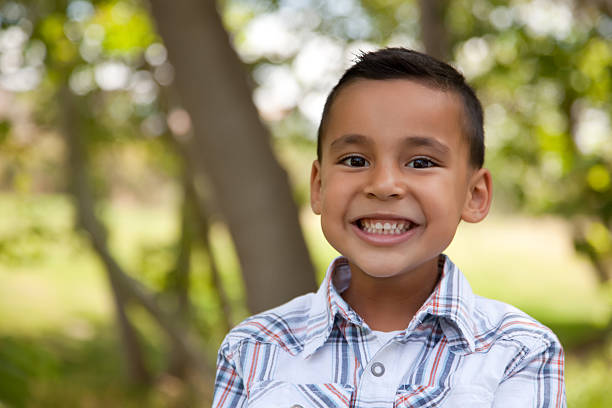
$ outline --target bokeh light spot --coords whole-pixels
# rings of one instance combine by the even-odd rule
[[[186,136],[190,131],[192,127],[191,122],[190,116],[186,110],[180,108],[176,108],[169,113],[167,117],[167,122],[168,126],[173,133],[178,136]]]
[[[590,187],[594,190],[599,192],[603,192],[609,189],[611,180],[609,171],[602,165],[598,164],[591,167],[587,174],[587,182]]]

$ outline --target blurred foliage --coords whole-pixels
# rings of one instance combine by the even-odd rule
[[[2,194],[0,198],[0,212],[16,215],[0,226],[0,241],[7,243],[0,251],[0,275],[4,284],[0,288],[0,386],[0,403],[18,407],[105,406],[118,404],[122,406],[170,406],[167,401],[188,396],[190,392],[179,380],[160,376],[150,390],[127,385],[124,356],[121,352],[106,281],[99,262],[81,235],[71,228],[72,207],[65,196],[41,196]],[[170,205],[161,207],[124,205],[105,207],[102,215],[111,231],[111,246],[119,261],[147,288],[158,289],[161,285],[159,278],[167,266],[161,264],[140,269],[150,255],[166,253],[176,239],[178,220],[173,219],[174,208]],[[217,345],[225,334],[220,323],[221,313],[211,282],[210,272],[201,258],[207,256],[197,247],[192,259],[193,269],[191,294],[194,298],[194,310],[191,321],[203,344]],[[130,314],[139,331],[149,366],[158,372],[163,370],[169,345],[149,317],[134,309]],[[222,279],[232,290],[231,300],[240,320],[244,317],[237,265],[227,234],[220,231],[216,236],[216,255],[223,260]],[[32,231],[34,225],[44,232],[31,241],[24,239],[6,253],[10,241],[14,236],[38,234]],[[208,347],[204,351],[210,361],[215,361],[216,347]],[[160,294],[159,301],[170,310],[171,300]],[[159,254],[152,261],[160,260]]]
[[[159,98],[162,86],[171,84],[173,72],[164,48],[155,32],[148,12],[141,1],[32,1],[4,2],[0,9],[0,20],[5,44],[0,54],[5,61],[2,74],[3,84],[8,90],[21,93],[18,97],[11,97],[19,108],[8,109],[0,127],[0,140],[6,151],[8,161],[15,164],[10,171],[2,171],[4,188],[20,188],[26,191],[60,191],[66,188],[66,176],[60,174],[47,180],[42,169],[33,173],[32,164],[43,160],[56,169],[62,169],[63,148],[59,147],[49,154],[49,149],[41,148],[41,142],[62,144],[54,133],[62,126],[57,96],[62,86],[68,86],[80,99],[79,111],[81,127],[88,137],[84,138],[98,198],[112,198],[118,194],[135,195],[138,200],[154,199],[165,188],[156,189],[155,185],[173,183],[180,171],[180,165],[172,149],[168,147],[165,102]],[[27,183],[18,185],[23,173],[34,177]]]

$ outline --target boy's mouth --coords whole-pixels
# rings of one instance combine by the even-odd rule
[[[418,225],[407,219],[385,219],[363,218],[355,220],[355,225],[361,230],[369,234],[390,235],[401,235]]]

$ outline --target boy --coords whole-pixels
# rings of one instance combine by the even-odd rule
[[[320,216],[324,236],[343,255],[332,262],[318,293],[301,296],[284,305],[247,319],[228,334],[220,349],[213,407],[357,407],[361,408],[408,407],[565,407],[563,351],[554,333],[514,307],[474,295],[462,274],[442,252],[450,243],[460,221],[479,222],[488,214],[492,192],[491,173],[482,167],[484,158],[482,106],[461,75],[448,65],[420,53],[402,48],[389,48],[362,55],[354,66],[347,70],[327,99],[319,129],[317,155],[311,173],[311,207]]]

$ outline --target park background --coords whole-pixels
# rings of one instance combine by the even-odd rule
[[[457,66],[475,88],[485,107],[487,164],[494,176],[495,194],[491,216],[481,224],[461,226],[448,253],[462,269],[478,294],[513,303],[557,332],[566,350],[566,382],[569,407],[612,407],[612,128],[612,2],[607,0],[218,0],[72,0],[0,1],[0,407],[210,407],[216,350],[227,330],[251,313],[271,307],[316,287],[335,252],[324,240],[308,204],[309,170],[315,155],[316,128],[326,94],[357,54],[383,46],[403,46],[425,51]]]

